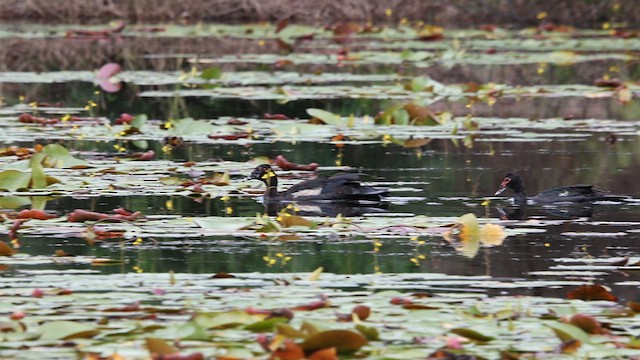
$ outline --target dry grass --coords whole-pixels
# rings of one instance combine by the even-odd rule
[[[204,0],[66,0],[62,2],[53,2],[49,0],[0,0],[0,17],[6,21],[38,21],[50,23],[102,23],[116,19],[124,19],[130,22],[196,22],[203,21],[226,22],[242,22],[273,21],[288,17],[297,23],[318,24],[331,24],[343,21],[385,21],[396,22],[403,18],[418,20],[450,27],[472,27],[482,23],[511,24],[518,26],[526,26],[538,23],[536,16],[543,11],[548,14],[547,20],[558,23],[580,27],[598,27],[605,21],[626,22],[635,27],[640,19],[635,15],[640,13],[640,2],[633,0],[568,0],[564,1],[548,0],[459,0],[455,1],[441,0],[395,0],[381,1],[359,0]],[[390,19],[386,13],[387,7],[393,10]]]

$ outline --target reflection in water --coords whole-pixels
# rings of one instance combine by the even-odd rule
[[[402,234],[392,238],[320,237],[285,242],[227,237],[212,237],[189,239],[155,238],[157,245],[128,246],[120,247],[117,243],[88,246],[82,238],[47,238],[23,235],[21,253],[51,256],[58,248],[75,255],[89,255],[126,260],[123,264],[91,268],[105,273],[132,271],[134,265],[147,272],[189,272],[193,273],[238,272],[307,272],[323,266],[327,272],[343,273],[442,273],[465,276],[482,274],[502,278],[541,279],[529,273],[549,270],[558,265],[558,259],[605,258],[616,256],[640,257],[637,247],[640,232],[630,231],[640,229],[640,207],[637,202],[627,201],[620,204],[596,204],[584,207],[503,207],[509,219],[526,220],[539,218],[560,220],[548,223],[539,222],[540,233],[511,234],[501,246],[479,248],[475,257],[464,256],[439,235],[422,237],[421,257],[415,255],[415,243]],[[545,152],[539,152],[540,144],[517,142],[485,143],[478,140],[473,149],[457,148],[447,140],[433,140],[424,152],[425,156],[418,158],[413,151],[392,145],[385,147],[374,145],[345,145],[343,163],[384,180],[393,197],[424,197],[424,200],[386,204],[389,214],[411,214],[438,217],[456,217],[471,211],[479,217],[500,217],[500,212],[486,213],[480,199],[495,193],[495,185],[507,170],[513,169],[529,179],[528,186],[533,192],[562,183],[595,183],[615,193],[640,193],[640,182],[636,181],[640,163],[638,142],[625,140],[625,135],[612,147],[595,136],[576,142],[545,142]],[[174,196],[94,196],[86,198],[57,198],[48,202],[45,210],[65,214],[76,208],[108,213],[119,206],[146,214],[190,216],[253,216],[266,211],[262,204],[247,196],[231,196],[226,203],[218,198]],[[323,166],[335,164],[335,146],[302,142],[295,144],[280,143],[245,146],[213,143],[201,145],[186,144],[173,161],[204,161],[215,158],[243,161],[259,156],[273,157],[283,153],[294,162],[318,161]],[[636,288],[612,285],[619,281],[636,281],[639,275],[634,273],[604,272],[594,280],[612,286],[621,299]],[[281,252],[292,258],[283,266],[267,267],[264,258],[273,246],[284,246]],[[541,287],[508,291],[536,295],[564,296],[564,289]],[[621,233],[627,235],[616,237],[565,236],[565,233]],[[78,148],[113,148],[111,143],[69,143]],[[328,216],[348,210],[334,206],[320,211]],[[549,275],[542,280],[566,280],[564,275]],[[51,265],[39,265],[37,269],[51,269]],[[492,149],[502,156],[490,156]],[[373,241],[380,244],[375,253]],[[227,207],[234,209],[231,215],[226,212]],[[509,228],[523,225],[504,224]],[[355,207],[353,216],[362,209]],[[13,272],[25,267],[15,266]]]
[[[514,206],[506,209],[498,206],[496,209],[499,218],[503,220],[526,220],[533,217],[539,218],[558,219],[590,218],[594,212],[594,204],[588,203],[579,203],[577,204],[571,204],[550,206],[538,207],[527,205]]]
[[[263,205],[267,214],[271,216],[275,216],[280,212],[291,208],[296,215],[305,216],[322,216],[335,217],[339,215],[347,217],[354,217],[361,216],[365,214],[376,213],[387,213],[388,203],[384,202],[372,202],[368,203],[364,202],[334,201],[320,201],[286,202],[282,202],[278,200],[263,199]]]

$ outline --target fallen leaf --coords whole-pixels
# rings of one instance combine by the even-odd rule
[[[16,251],[3,241],[0,240],[0,256],[11,256],[15,254],[17,252]]]
[[[307,337],[301,346],[307,352],[314,352],[323,349],[335,347],[338,353],[348,353],[357,351],[368,342],[366,338],[360,334],[349,330],[329,330],[315,333]]]
[[[617,297],[610,293],[607,289],[600,285],[596,284],[590,285],[583,285],[578,288],[573,290],[569,292],[567,298],[570,299],[577,299],[589,301],[598,300],[617,301]]]

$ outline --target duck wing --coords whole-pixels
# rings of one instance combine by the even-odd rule
[[[574,202],[584,202],[601,200],[608,198],[607,193],[593,185],[576,184],[578,185],[574,185],[554,188],[542,192],[531,199],[531,200],[536,203]]]
[[[328,199],[349,201],[360,200],[369,200],[378,201],[380,200],[380,196],[387,193],[389,189],[383,188],[377,188],[370,186],[362,185],[359,181],[359,174],[351,173],[341,173],[328,178],[320,195],[326,196]]]
[[[292,186],[284,192],[282,193],[281,197],[285,200],[297,200],[301,199],[310,200],[318,198],[323,190],[323,188],[326,183],[328,179],[324,177],[319,177],[312,179],[303,181]]]
[[[314,179],[304,181],[293,186],[284,192],[282,197],[287,200],[310,201],[319,200],[350,201],[367,200],[380,201],[380,195],[387,193],[388,189],[365,186],[358,181],[360,175],[353,173],[339,173],[328,178],[322,177],[318,177]]]

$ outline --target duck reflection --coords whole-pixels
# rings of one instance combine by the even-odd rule
[[[359,202],[337,201],[305,201],[291,202],[274,200],[266,198],[262,202],[266,213],[271,216],[275,216],[283,210],[291,208],[295,211],[296,215],[303,216],[322,216],[335,217],[339,215],[347,217],[354,217],[361,216],[365,214],[376,213],[383,213],[387,212],[388,203],[384,202],[373,202],[367,203]]]
[[[589,218],[593,216],[594,210],[594,205],[590,203],[583,203],[579,204],[572,204],[548,206],[541,207],[524,205],[514,206],[511,208],[496,207],[497,217],[503,220],[526,220],[529,218],[534,217],[552,219],[564,219]]]

